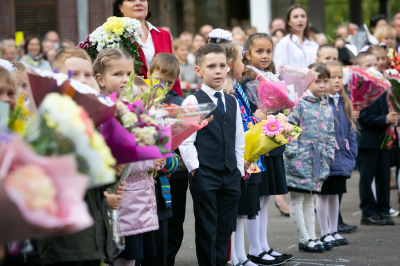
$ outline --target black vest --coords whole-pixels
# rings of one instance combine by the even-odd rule
[[[237,164],[235,150],[236,124],[236,120],[237,104],[235,99],[224,92],[226,111],[224,118],[218,108],[217,108],[208,116],[213,115],[214,119],[208,125],[197,132],[196,140],[194,144],[197,150],[199,163],[207,167],[221,171],[225,170],[227,167],[231,172],[237,168]],[[209,96],[201,89],[192,95],[196,97],[199,104],[208,103],[214,103]]]

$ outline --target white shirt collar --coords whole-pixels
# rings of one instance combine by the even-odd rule
[[[246,65],[248,66],[246,67],[251,69],[258,74],[262,74],[263,72],[260,70],[250,65]]]
[[[149,29],[149,33],[151,30],[154,30],[158,32],[160,32],[160,30],[151,24],[151,23],[147,21],[145,22]]]
[[[306,92],[308,95],[314,98],[319,98],[315,96],[314,95],[309,89],[308,89],[307,88]]]
[[[217,91],[214,89],[204,84],[203,83],[201,89],[207,94],[210,96],[214,96],[215,97],[214,95]],[[223,95],[223,89],[221,88],[222,89],[218,92],[221,92],[223,98],[224,93]]]
[[[333,95],[329,93],[329,96],[333,98],[340,98],[340,94],[338,93],[337,93],[334,95]]]
[[[294,34],[291,35],[291,40],[295,43],[299,45],[300,45],[300,37]],[[305,36],[304,38],[303,45],[305,44],[309,44],[307,43],[310,42]]]

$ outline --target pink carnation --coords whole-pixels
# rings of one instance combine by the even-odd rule
[[[266,121],[266,123],[263,123],[262,128],[263,134],[267,135],[268,137],[280,135],[284,129],[284,125],[283,122],[278,119],[274,118],[268,118]]]

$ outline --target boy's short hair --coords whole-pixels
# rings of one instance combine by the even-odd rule
[[[196,64],[197,66],[201,66],[204,60],[204,57],[210,53],[223,54],[226,56],[226,53],[224,49],[219,45],[214,43],[210,43],[202,46],[196,51],[195,60],[196,58]]]
[[[26,71],[26,66],[20,62],[16,61],[12,61],[10,62],[13,66],[13,71],[17,72],[18,73],[22,73]]]
[[[358,53],[358,54],[355,59],[356,65],[360,66],[360,64],[361,66],[363,62],[365,58],[365,57],[370,56],[374,56],[374,54],[370,52],[366,51],[367,52],[362,52]]]
[[[188,42],[184,40],[179,38],[177,39],[175,39],[172,44],[174,52],[175,51],[178,49],[180,48],[178,47],[186,46],[184,47],[190,48]]]
[[[170,76],[173,76],[176,80],[179,76],[180,72],[179,62],[178,59],[174,55],[167,53],[158,53],[154,58],[152,62],[149,71],[151,75],[155,72],[153,71],[159,71],[163,74]]]
[[[92,65],[92,61],[90,57],[85,50],[75,47],[67,47],[58,51],[56,55],[52,64],[52,68],[56,69],[57,70],[61,69],[62,65],[68,58],[72,58],[74,57],[83,59],[89,61]]]
[[[317,57],[319,58],[321,54],[322,50],[327,48],[330,49],[336,49],[337,51],[337,48],[332,45],[328,44],[324,44],[320,46],[319,47],[317,51]]]

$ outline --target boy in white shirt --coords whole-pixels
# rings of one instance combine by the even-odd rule
[[[235,219],[237,206],[240,196],[240,180],[244,174],[244,135],[239,107],[236,100],[223,92],[222,86],[227,75],[227,60],[224,49],[216,44],[206,44],[196,51],[196,64],[195,71],[197,76],[201,78],[203,83],[202,88],[185,100],[182,105],[209,103],[214,103],[218,107],[210,114],[215,118],[207,126],[192,135],[179,147],[183,161],[188,168],[190,189],[193,199],[195,219],[196,243],[196,250],[199,266],[224,266],[228,244],[228,238],[232,223]]]

